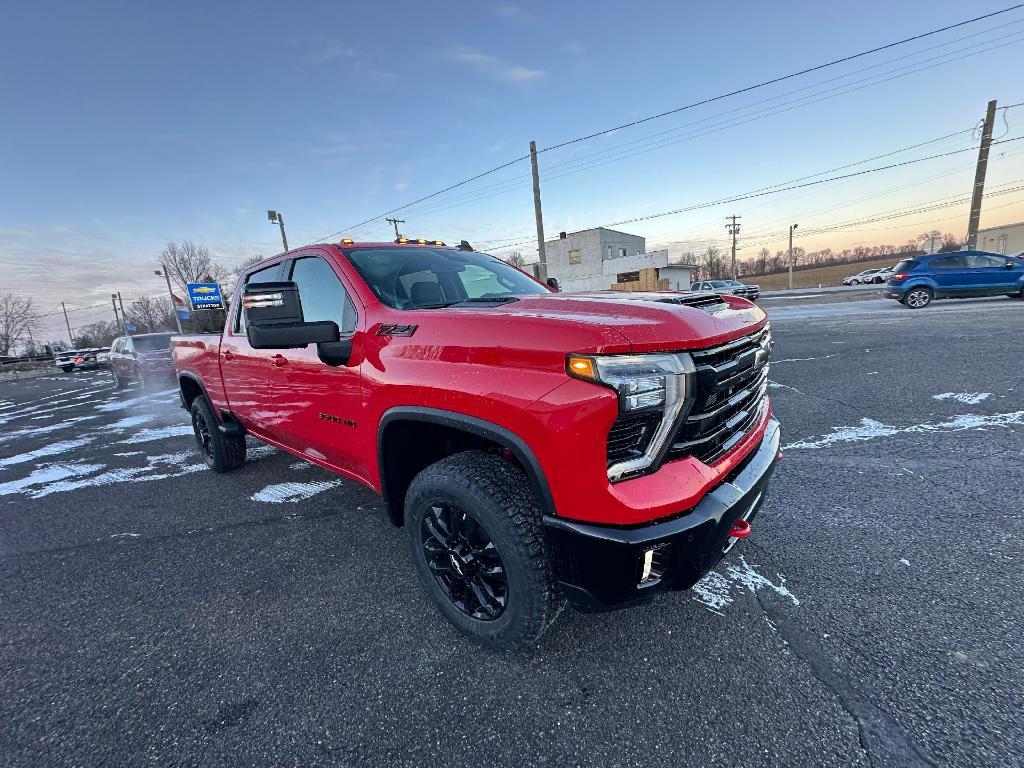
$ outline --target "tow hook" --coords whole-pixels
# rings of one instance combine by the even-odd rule
[[[740,519],[736,521],[732,526],[729,533],[730,538],[741,539],[746,539],[750,536],[751,527],[748,521]]]

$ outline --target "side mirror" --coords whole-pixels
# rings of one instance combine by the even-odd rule
[[[1009,261],[1007,261],[1004,265],[1006,269],[1012,269],[1016,267],[1016,263]]]
[[[250,283],[243,288],[242,302],[245,314],[247,335],[250,345],[256,349],[279,349],[304,347],[311,343],[324,344],[339,342],[339,330],[337,324],[332,321],[305,322],[297,285],[293,282]]]
[[[553,277],[548,277],[545,284],[555,292],[560,292],[560,285],[558,279]]]

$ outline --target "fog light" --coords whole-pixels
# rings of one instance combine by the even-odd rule
[[[659,583],[665,575],[667,563],[666,557],[668,544],[661,544],[644,551],[641,556],[641,577],[638,583],[639,588],[649,587]]]

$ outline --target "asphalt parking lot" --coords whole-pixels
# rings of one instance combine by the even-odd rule
[[[599,617],[566,611],[533,653],[496,655],[474,647],[441,620],[417,583],[400,531],[391,528],[374,494],[275,450],[260,447],[242,470],[219,477],[202,466],[173,393],[116,393],[104,371],[0,383],[0,763],[7,765],[399,765],[1002,766],[1024,764],[1021,541],[1024,506],[1024,302],[1006,300],[939,303],[917,312],[874,298],[859,303],[774,302],[769,308],[776,340],[770,392],[784,431],[784,458],[753,532],[694,592],[662,597],[650,605]]]

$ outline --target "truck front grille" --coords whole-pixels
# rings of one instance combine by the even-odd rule
[[[764,412],[768,380],[768,358],[771,345],[770,330],[766,327],[756,333],[714,348],[691,352],[696,367],[695,382],[695,402],[678,426],[666,459],[672,460],[692,455],[707,464],[713,463],[732,448],[752,429]]]

